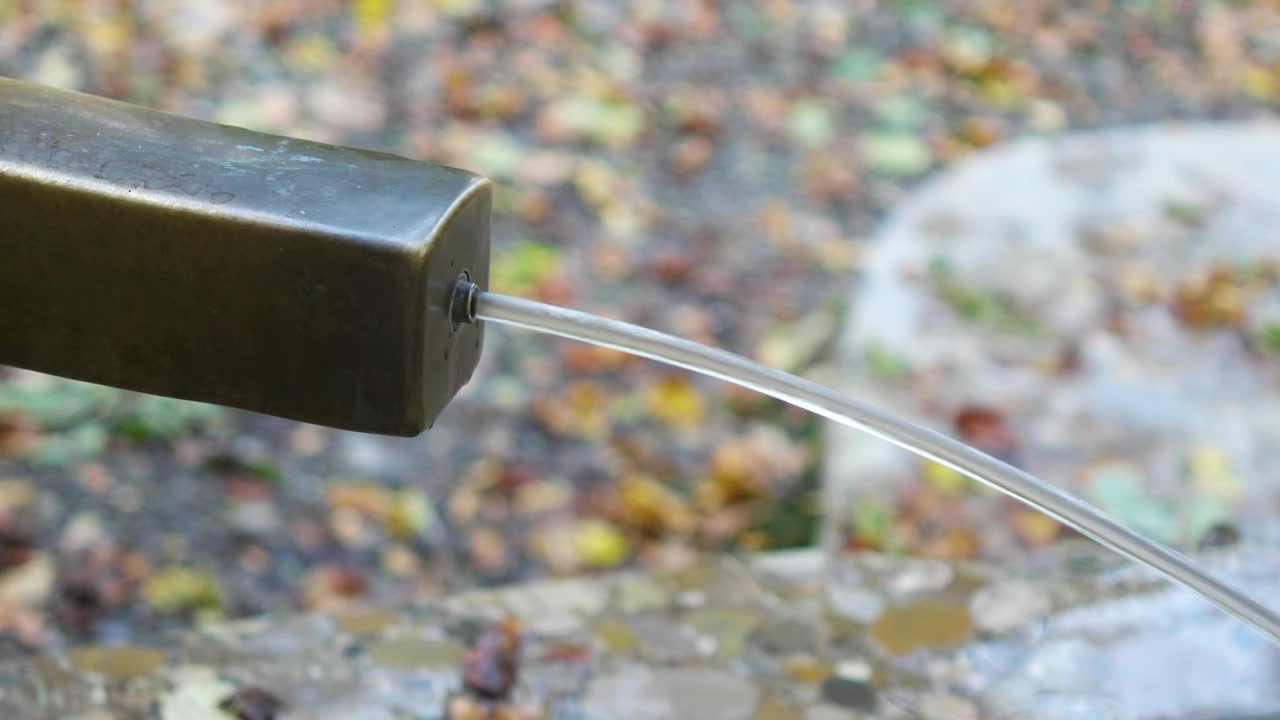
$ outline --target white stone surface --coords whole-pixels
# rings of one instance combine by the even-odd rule
[[[987,290],[1055,298],[1042,315],[1047,339],[1067,336],[1100,323],[1099,294],[1082,272],[1067,271],[1101,259],[1083,249],[1079,228],[1085,224],[1112,224],[1110,242],[1135,244],[1135,255],[1145,258],[1143,244],[1166,243],[1155,270],[1172,272],[1212,257],[1242,260],[1277,255],[1280,210],[1280,129],[1270,123],[1140,127],[1024,140],[973,155],[918,187],[889,215],[875,238],[853,295],[840,342],[841,389],[951,433],[953,429],[928,418],[900,390],[869,381],[858,368],[873,345],[910,357],[913,367],[948,368],[927,387],[915,386],[914,393],[945,395],[948,402],[983,402],[1035,408],[1036,435],[1068,444],[1079,432],[1076,418],[1088,415],[1129,427],[1142,427],[1157,439],[1210,441],[1245,459],[1278,432],[1260,419],[1280,414],[1280,401],[1273,394],[1257,399],[1254,374],[1219,372],[1240,349],[1231,338],[1189,337],[1158,317],[1142,324],[1137,338],[1123,346],[1101,333],[1083,332],[1084,362],[1108,369],[1048,388],[1041,375],[1015,361],[998,373],[989,371],[996,356],[1045,341],[1045,336],[1002,348],[954,323],[935,326],[938,302],[917,278],[935,254],[944,252],[960,277],[981,277]],[[826,474],[829,519],[860,493],[873,492],[888,500],[907,457],[905,451],[833,422],[828,429]],[[1180,202],[1212,206],[1204,226],[1185,238],[1169,227],[1168,206]],[[836,531],[829,521],[823,537],[833,543]],[[1104,261],[1123,263],[1125,254]]]
[[[591,685],[584,704],[588,714],[612,720],[747,720],[759,701],[759,690],[739,677],[708,668],[656,669],[633,664],[597,679]]]

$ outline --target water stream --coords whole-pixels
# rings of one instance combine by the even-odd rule
[[[1195,593],[1280,645],[1280,617],[1238,590],[1212,576],[1187,557],[1124,526],[1078,498],[963,443],[808,380],[775,370],[740,356],[638,326],[564,308],[487,292],[476,292],[471,310],[473,318],[555,335],[610,348],[662,362],[748,388],[876,436],[933,461],[941,463],[1013,497]]]

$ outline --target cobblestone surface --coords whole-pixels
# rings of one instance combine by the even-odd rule
[[[222,708],[247,708],[238,717],[331,720],[474,718],[765,720],[857,718],[1027,718],[1132,719],[1224,717],[1280,710],[1276,648],[1197,599],[1078,543],[1068,541],[1023,576],[985,566],[864,554],[845,557],[824,574],[822,557],[814,551],[715,561],[672,574],[636,573],[546,582],[462,594],[400,613],[372,610],[266,618],[192,631],[154,649],[126,646],[89,648],[0,667],[0,713],[13,720],[220,719],[237,716]],[[1272,569],[1280,556],[1274,549],[1240,547],[1203,558],[1217,571],[1266,598],[1280,589]],[[519,648],[506,655],[490,643],[509,618],[519,622]],[[510,660],[509,693],[483,693],[486,666],[501,669]]]

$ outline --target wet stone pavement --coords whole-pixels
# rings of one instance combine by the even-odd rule
[[[790,720],[1038,718],[1052,719],[1229,718],[1280,712],[1280,651],[1194,597],[1083,543],[1067,541],[1017,575],[982,565],[860,554],[843,556],[824,574],[821,554],[805,551],[712,561],[675,573],[629,573],[542,582],[464,593],[398,612],[371,609],[266,618],[193,630],[156,647],[96,646],[0,667],[0,714],[13,720],[206,719],[424,720],[435,719],[660,720]],[[1280,590],[1273,570],[1280,551],[1244,546],[1203,557],[1215,571],[1265,598]]]

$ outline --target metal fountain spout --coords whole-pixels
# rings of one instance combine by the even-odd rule
[[[153,394],[225,405],[337,428],[402,436],[417,435],[428,427],[471,376],[483,347],[481,324],[457,321],[468,314],[450,304],[470,300],[458,287],[487,287],[491,190],[488,180],[464,171],[384,154],[276,136],[171,115],[101,98],[0,78],[0,364]]]

